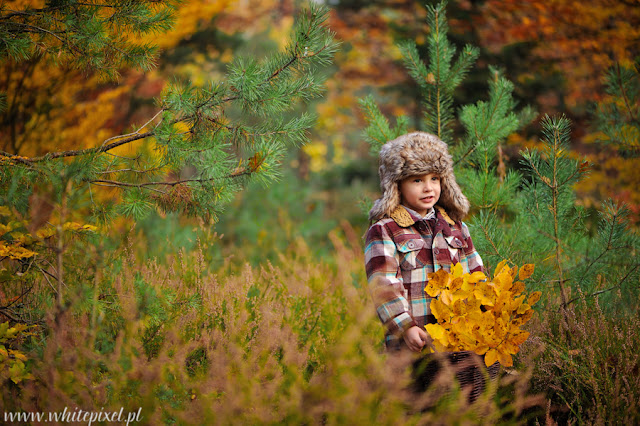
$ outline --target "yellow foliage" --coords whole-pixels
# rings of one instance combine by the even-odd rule
[[[524,284],[521,280],[513,283],[516,276],[522,280],[529,278],[534,272],[534,264],[525,264],[518,270],[517,266],[509,267],[506,260],[499,263],[495,271],[493,280],[489,280],[482,272],[464,273],[461,264],[454,265],[450,273],[442,269],[430,274],[425,291],[431,298],[431,311],[437,320],[438,324],[430,324],[425,327],[433,340],[436,351],[471,351],[484,356],[485,364],[489,366],[498,361],[504,366],[513,366],[512,355],[518,353],[519,347],[528,338],[529,333],[520,329],[533,315],[532,305],[540,299],[541,292],[534,292],[527,298],[524,294]]]
[[[185,2],[181,4],[176,13],[176,21],[171,31],[165,33],[160,37],[155,34],[148,34],[142,41],[154,44],[164,49],[176,47],[175,46],[181,41],[189,38],[199,30],[209,25],[213,17],[219,14],[232,3],[230,0],[194,0],[196,1]]]
[[[11,259],[15,259],[17,260],[27,258],[34,257],[37,253],[21,246],[16,244],[8,245],[3,241],[0,241],[0,259],[7,257]]]
[[[318,172],[322,170],[326,167],[327,163],[326,157],[327,153],[327,147],[324,143],[320,142],[313,142],[306,145],[302,148],[305,153],[310,157],[310,167],[313,172]]]
[[[32,335],[28,330],[36,326],[28,326],[24,324],[17,324],[10,328],[8,322],[0,323],[0,383],[3,383],[7,378],[17,384],[24,380],[33,379],[33,376],[27,372],[26,365],[27,357],[21,352],[6,346],[4,344],[12,343],[23,336]]]
[[[82,225],[75,222],[67,222],[63,225],[63,229],[66,231],[87,232],[95,232],[97,231],[97,227],[92,225],[87,225],[89,224]]]
[[[526,279],[530,277],[533,274],[534,270],[534,265],[532,264],[524,264],[520,269],[518,274],[520,279]]]
[[[0,206],[0,215],[8,219],[7,223],[0,223],[0,235],[3,239],[0,242],[0,260],[7,258],[15,260],[27,259],[36,256],[41,248],[38,244],[44,240],[53,237],[57,232],[55,225],[49,224],[40,228],[33,234],[29,233],[29,221],[25,220],[15,220],[12,216],[11,211],[5,206]],[[98,232],[98,227],[88,224],[82,224],[75,222],[65,222],[62,226],[64,232],[72,232],[77,234]]]

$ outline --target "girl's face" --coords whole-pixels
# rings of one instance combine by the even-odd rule
[[[423,216],[436,204],[439,199],[441,192],[440,176],[433,174],[409,176],[401,181],[399,187],[401,195],[401,204],[412,209]]]

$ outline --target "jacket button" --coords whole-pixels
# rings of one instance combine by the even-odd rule
[[[433,251],[436,255],[439,254],[439,249],[437,248],[436,247]]]
[[[415,248],[415,244],[413,242],[409,242],[408,244],[408,248],[412,249]]]

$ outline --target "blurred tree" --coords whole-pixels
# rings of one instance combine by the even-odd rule
[[[586,102],[600,99],[604,93],[601,77],[609,67],[617,62],[629,67],[640,52],[638,41],[640,34],[640,9],[636,1],[594,0],[587,2],[563,0],[540,1],[488,0],[481,5],[481,13],[476,24],[482,45],[496,52],[507,46],[525,43],[531,47],[531,58],[526,61],[529,65],[523,74],[513,77],[519,80],[535,79],[536,74],[544,76],[552,72],[549,66],[562,73],[565,86],[564,91],[555,93],[560,97],[555,107],[584,108]],[[541,92],[540,96],[550,95]]]
[[[249,58],[238,59],[231,65],[226,81],[199,88],[189,84],[173,83],[160,101],[160,110],[146,123],[130,134],[111,137],[91,148],[54,152],[27,158],[17,157],[15,152],[2,152],[6,160],[3,170],[9,182],[26,191],[13,193],[12,204],[24,209],[34,180],[63,174],[65,182],[75,181],[79,186],[102,185],[118,187],[127,193],[121,211],[138,217],[155,202],[170,210],[176,209],[205,216],[214,216],[218,206],[249,176],[269,180],[274,176],[276,164],[286,143],[302,143],[312,118],[305,114],[287,121],[278,118],[299,99],[310,99],[319,95],[322,86],[315,70],[316,65],[328,63],[337,47],[323,24],[327,11],[314,7],[299,19],[293,31],[293,37],[286,49],[262,62]],[[124,22],[140,33],[156,30],[143,18],[137,20],[126,7],[122,10],[90,5],[80,6],[72,2],[64,8],[40,9],[36,12],[44,22],[58,22],[58,13],[87,14],[86,19],[94,19],[93,26],[105,25],[105,33],[116,20],[128,17]],[[132,45],[130,40],[113,39],[102,46],[80,45],[77,49],[71,36],[69,42],[56,45],[49,51],[110,57],[108,50],[120,44],[137,53],[143,58],[152,51],[146,44]],[[154,141],[146,145],[131,158],[113,155],[114,149],[153,137]],[[86,58],[78,62],[83,66],[94,66],[109,76],[116,72],[117,64],[113,62],[95,62]],[[237,105],[245,118],[228,116],[227,107]],[[78,38],[86,28],[79,26],[65,31]],[[18,41],[6,49],[18,60]],[[22,14],[15,11],[6,13],[7,21]],[[22,57],[30,56],[27,43]],[[166,10],[155,13],[164,17]],[[149,66],[141,59],[140,66]],[[63,159],[73,159],[68,165]],[[33,13],[27,8],[25,14]]]
[[[625,157],[615,144],[597,144],[604,136],[591,123],[599,118],[593,116],[591,105],[611,102],[611,79],[602,78],[611,67],[632,68],[640,52],[640,8],[636,2],[609,0],[582,2],[564,0],[520,2],[489,0],[475,4],[474,23],[480,44],[505,63],[507,75],[518,83],[520,98],[526,98],[540,109],[550,113],[566,113],[575,124],[572,129],[571,148],[579,155],[585,155],[594,166],[593,172],[577,183],[578,202],[587,207],[596,207],[603,198],[612,197],[619,202],[627,203],[631,211],[631,221],[638,224],[639,201],[637,191],[638,180],[633,158]],[[511,138],[511,145],[518,148],[537,145],[536,138],[530,134]]]
[[[587,194],[584,202],[593,205],[596,200],[611,197],[628,205],[631,219],[636,225],[640,225],[640,174],[637,169],[640,149],[640,74],[637,63],[635,67],[614,66],[608,72],[605,79],[606,89],[606,96],[595,104],[595,123],[590,127],[591,133],[585,139],[585,143],[589,150],[588,157],[593,164],[593,169],[589,177],[577,186],[578,191]]]
[[[396,44],[397,36],[406,32],[420,32],[413,27],[423,27],[426,10],[413,0],[396,0],[371,2],[355,1],[337,1],[330,16],[329,25],[344,42],[344,47],[336,55],[335,68],[327,81],[328,94],[325,100],[317,105],[318,122],[310,143],[304,147],[306,156],[300,159],[301,175],[305,176],[310,172],[326,172],[334,166],[349,168],[351,163],[361,161],[367,154],[367,147],[361,140],[362,117],[358,105],[358,98],[370,92],[376,99],[385,101],[380,103],[385,113],[393,116],[406,115],[414,118],[419,112],[415,91],[411,87],[411,79],[401,63],[402,56]]]

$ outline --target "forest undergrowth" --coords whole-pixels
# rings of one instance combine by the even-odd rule
[[[301,238],[295,239],[277,261],[254,266],[212,262],[204,240],[192,252],[180,251],[161,259],[140,260],[141,243],[133,239],[103,267],[68,272],[68,301],[61,310],[50,309],[30,328],[3,343],[6,347],[20,352],[29,374],[17,383],[10,381],[3,366],[2,404],[5,411],[46,412],[76,409],[135,412],[141,409],[144,424],[252,424],[469,424],[488,421],[505,424],[547,423],[551,420],[598,424],[617,412],[621,423],[638,420],[638,356],[633,349],[639,346],[637,313],[606,315],[598,305],[571,304],[568,318],[548,308],[540,309],[528,327],[532,334],[513,367],[504,371],[479,400],[470,406],[455,385],[452,372],[446,369],[430,390],[419,396],[410,393],[408,359],[382,352],[382,331],[371,304],[364,275],[361,241],[348,224],[329,233],[334,255],[319,260]],[[44,297],[47,284],[41,275],[26,274],[36,288],[32,303],[53,304]]]

